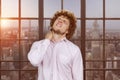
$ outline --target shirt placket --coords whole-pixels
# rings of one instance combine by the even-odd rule
[[[55,53],[57,53],[56,49],[57,47],[56,46],[58,45],[54,44],[53,55],[53,80],[57,80],[57,61],[56,57],[58,55]]]

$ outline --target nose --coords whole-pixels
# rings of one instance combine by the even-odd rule
[[[61,19],[57,21],[60,23],[63,23],[63,20]]]

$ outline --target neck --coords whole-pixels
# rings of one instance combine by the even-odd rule
[[[56,42],[61,40],[61,39],[65,37],[65,34],[62,34],[64,35],[54,33],[53,35],[53,39],[52,40]]]

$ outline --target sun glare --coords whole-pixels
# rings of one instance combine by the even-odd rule
[[[1,22],[1,27],[4,28],[8,28],[10,24],[9,25],[9,20],[7,19],[2,19]]]

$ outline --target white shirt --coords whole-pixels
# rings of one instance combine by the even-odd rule
[[[39,41],[34,42],[29,53],[28,54],[28,58],[31,64],[38,67],[38,80],[83,80],[83,62],[81,54],[79,47],[78,47],[74,44],[65,38],[58,42],[53,42],[47,39],[46,39]]]

